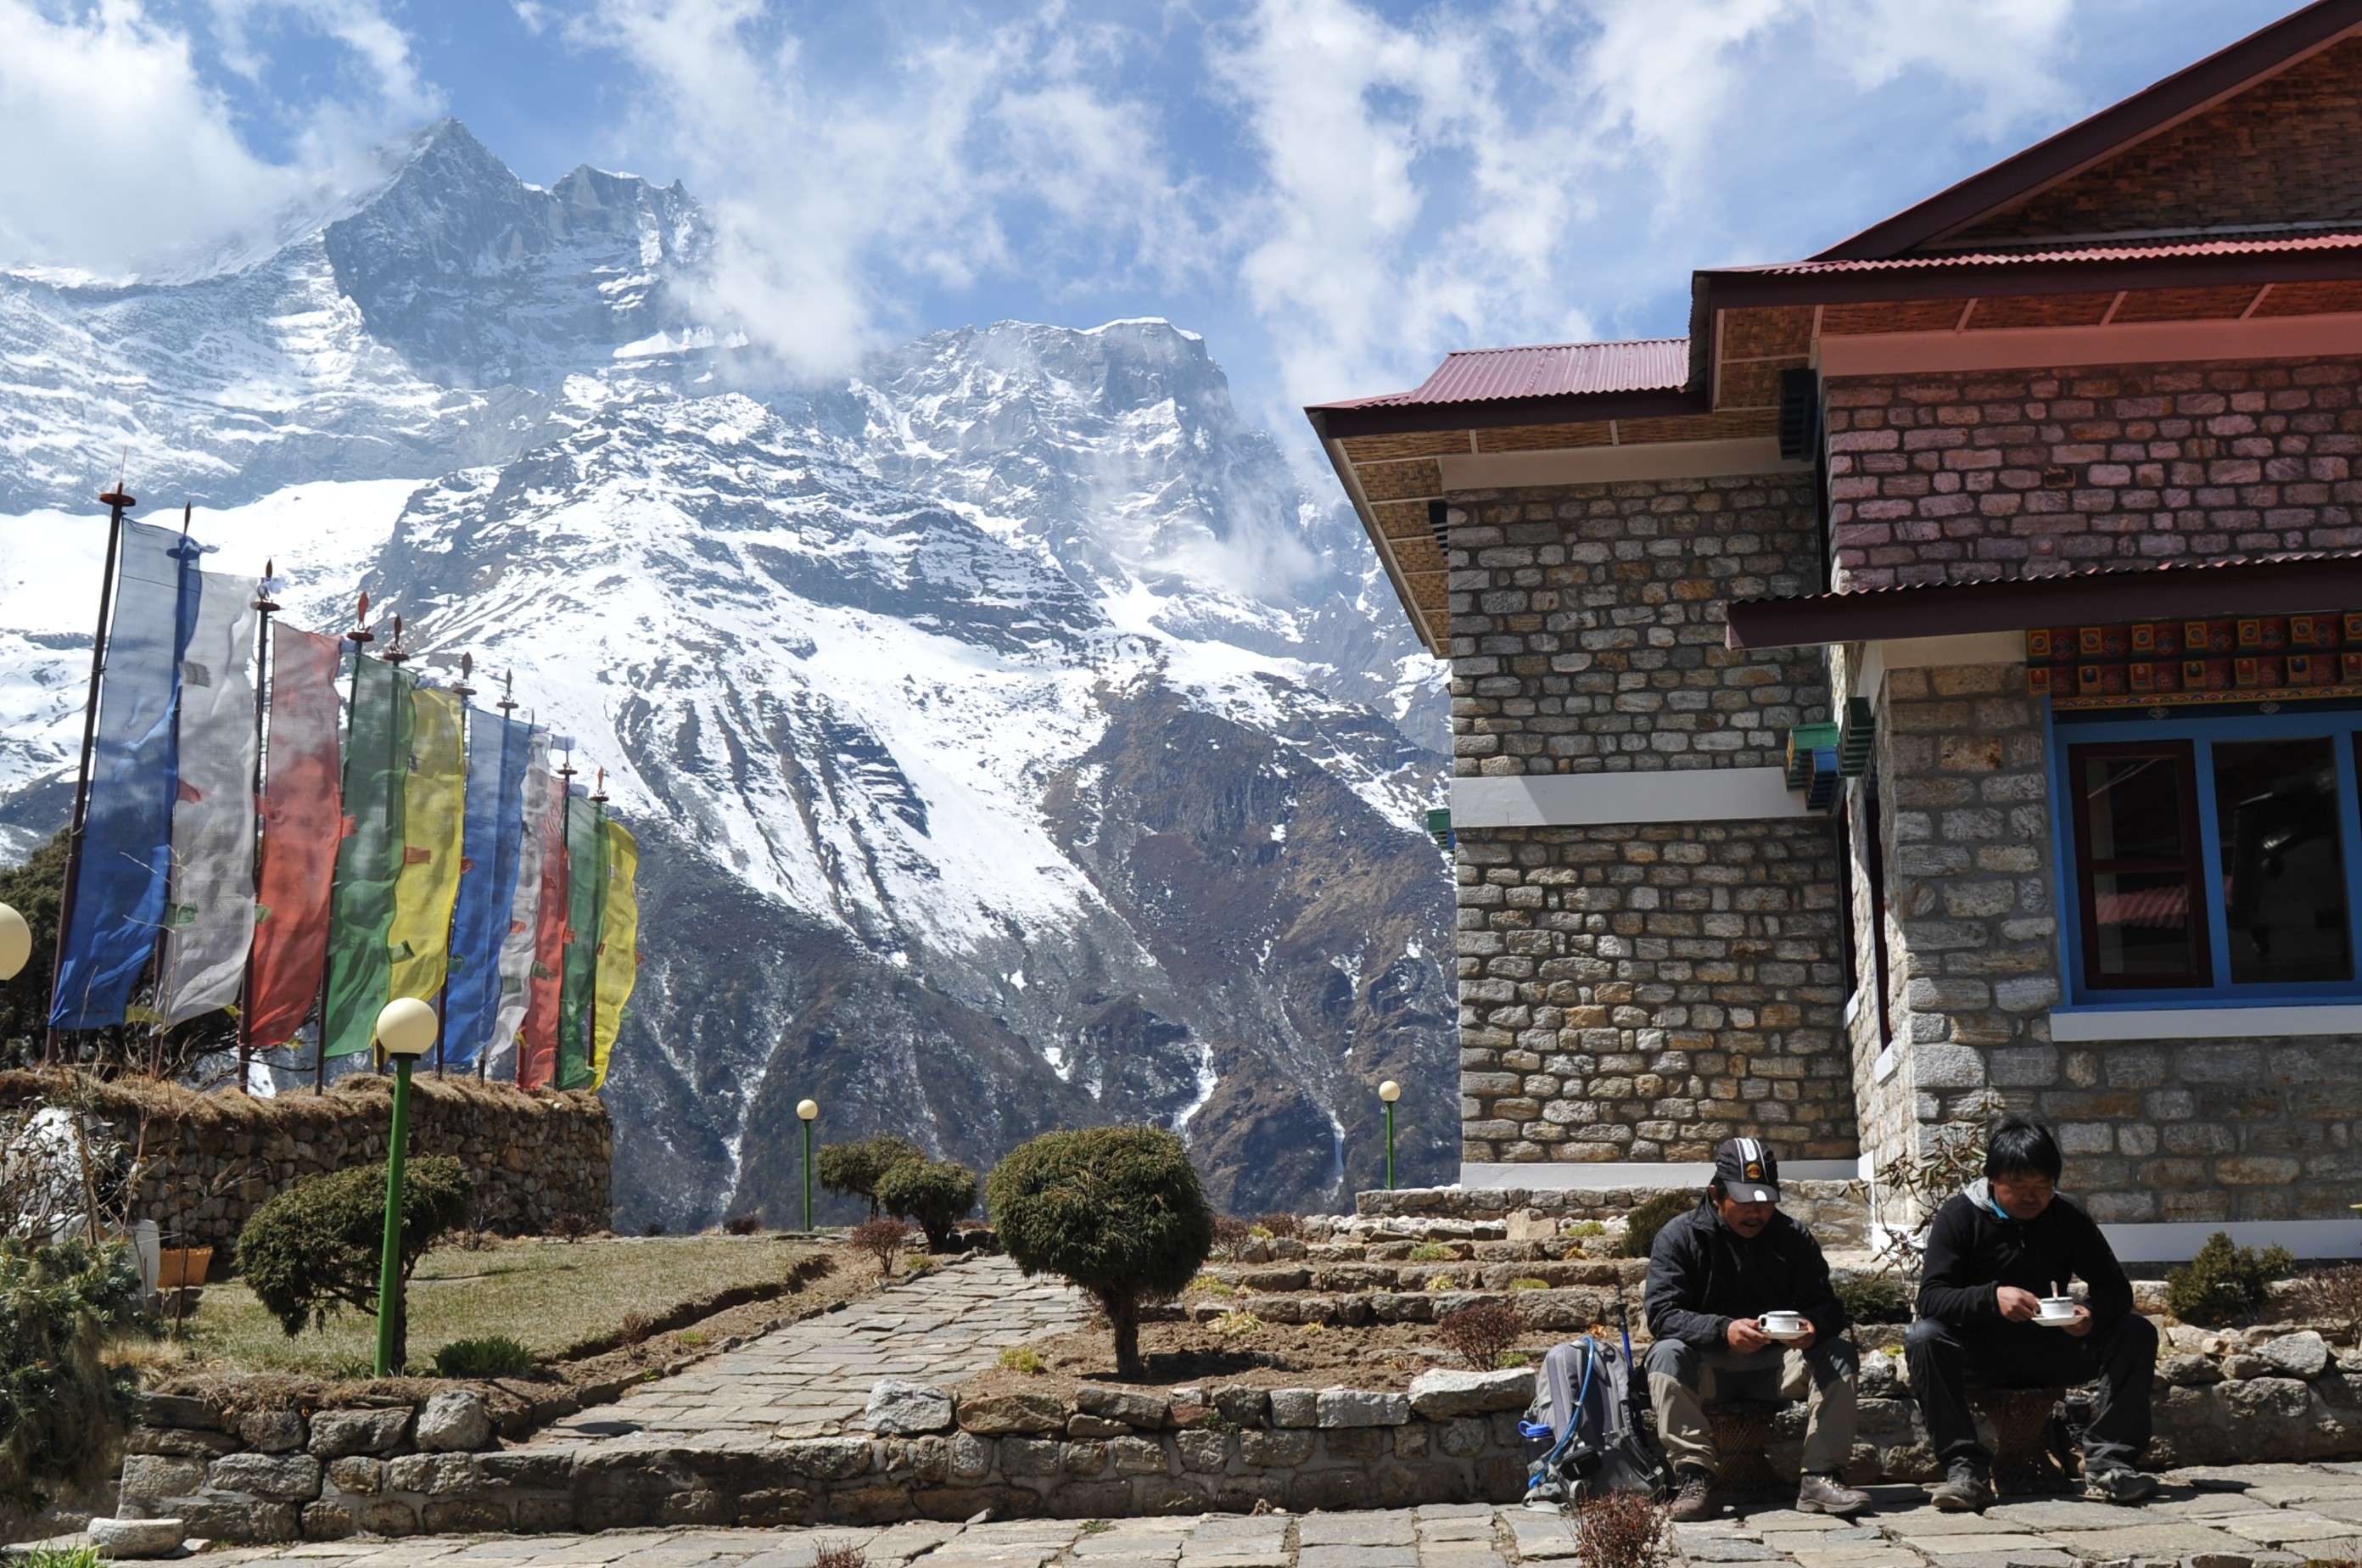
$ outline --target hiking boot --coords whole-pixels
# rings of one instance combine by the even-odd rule
[[[1677,1476],[1677,1492],[1670,1506],[1669,1516],[1672,1521],[1681,1523],[1696,1522],[1712,1517],[1716,1508],[1713,1495],[1713,1476],[1704,1470],[1683,1469]]]
[[[2123,1505],[2136,1503],[2154,1496],[2159,1485],[2157,1477],[2125,1465],[2113,1465],[2085,1471],[2083,1495],[2086,1499]]]
[[[1937,1511],[1951,1513],[1967,1512],[1981,1513],[1992,1504],[1994,1496],[1988,1476],[1982,1468],[1969,1460],[1957,1460],[1949,1465],[1946,1481],[1932,1489],[1931,1499]]]
[[[1794,1508],[1801,1513],[1820,1513],[1839,1517],[1849,1517],[1870,1508],[1872,1499],[1867,1492],[1845,1486],[1836,1473],[1818,1474],[1808,1473],[1802,1476]]]

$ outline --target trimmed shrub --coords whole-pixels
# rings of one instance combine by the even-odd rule
[[[886,1213],[916,1223],[925,1234],[931,1252],[954,1251],[956,1223],[974,1209],[978,1193],[976,1175],[955,1163],[911,1158],[891,1167],[875,1183],[875,1200]]]
[[[20,1522],[47,1505],[44,1483],[88,1483],[128,1423],[128,1400],[137,1382],[135,1371],[107,1366],[102,1353],[110,1336],[137,1323],[143,1287],[136,1258],[120,1242],[95,1248],[79,1241],[45,1245],[13,1237],[0,1240],[0,1523]]]
[[[897,1219],[881,1218],[866,1221],[854,1228],[847,1238],[851,1247],[871,1257],[880,1277],[892,1274],[896,1261],[908,1245],[911,1231],[910,1226]]]
[[[1257,1216],[1254,1225],[1275,1238],[1299,1238],[1303,1235],[1304,1228],[1301,1219],[1292,1212],[1275,1211]]]
[[[1255,1239],[1254,1229],[1244,1220],[1224,1214],[1216,1218],[1213,1224],[1212,1250],[1226,1262],[1236,1263],[1240,1261],[1247,1245]]]
[[[1656,1236],[1666,1223],[1698,1205],[1700,1198],[1696,1193],[1674,1190],[1661,1193],[1631,1210],[1627,1218],[1627,1229],[1621,1243],[1621,1255],[1629,1258],[1649,1258]]]
[[[384,1224],[386,1172],[382,1165],[351,1168],[306,1179],[261,1205],[248,1220],[236,1245],[237,1265],[248,1286],[290,1337],[322,1325],[342,1307],[376,1314]],[[406,1163],[399,1275],[405,1286],[419,1260],[439,1238],[467,1223],[472,1209],[475,1185],[456,1157],[433,1154]],[[394,1367],[403,1365],[403,1329],[397,1321]]]
[[[1147,1302],[1178,1294],[1196,1276],[1214,1244],[1215,1217],[1180,1138],[1168,1130],[1148,1127],[1117,1127],[1046,1132],[1018,1147],[989,1175],[988,1206],[1004,1249],[1025,1274],[1049,1273],[1063,1276],[1095,1299],[1110,1321],[1119,1374],[1134,1378],[1145,1373],[1139,1348],[1140,1310]]]
[[[1495,1371],[1527,1330],[1527,1320],[1516,1306],[1508,1304],[1479,1304],[1446,1315],[1438,1320],[1438,1334],[1472,1371]]]
[[[2279,1301],[2283,1309],[2297,1320],[2323,1322],[2339,1326],[2350,1336],[2362,1329],[2362,1264],[2341,1264],[2319,1268],[2298,1276]]]
[[[440,1347],[432,1357],[436,1375],[447,1378],[478,1378],[524,1375],[535,1371],[537,1364],[531,1352],[520,1342],[504,1335],[458,1341]]]
[[[1853,1323],[1908,1323],[1911,1320],[1911,1300],[1900,1282],[1882,1275],[1840,1275],[1832,1279],[1833,1291]]]
[[[744,1214],[733,1216],[725,1220],[723,1229],[726,1234],[738,1237],[757,1235],[763,1231],[763,1222],[758,1215]]]
[[[1668,1562],[1674,1546],[1668,1506],[1645,1494],[1606,1491],[1584,1497],[1578,1505],[1576,1543],[1584,1568],[1657,1568]]]
[[[2216,1326],[2228,1324],[2262,1308],[2269,1301],[2269,1284],[2292,1273],[2295,1260],[2286,1249],[2275,1245],[2259,1253],[2255,1249],[2235,1245],[2226,1231],[2214,1232],[2189,1264],[2168,1270],[2166,1295],[2169,1310],[2185,1323]]]
[[[876,1185],[894,1166],[906,1161],[924,1159],[923,1153],[904,1140],[881,1133],[855,1143],[824,1145],[817,1152],[814,1172],[825,1190],[865,1199],[873,1220],[880,1214],[880,1206]]]

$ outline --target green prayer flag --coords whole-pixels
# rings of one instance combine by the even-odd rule
[[[597,961],[605,901],[603,809],[596,802],[578,796],[567,799],[565,834],[568,863],[568,910],[556,1087],[568,1090],[590,1088],[593,1078],[590,1015],[595,1003]]]
[[[404,846],[404,798],[411,735],[412,694],[416,681],[395,666],[362,657],[357,660],[344,761],[344,827],[337,858],[330,930],[325,1026],[326,1055],[338,1058],[371,1049],[377,1015],[390,999],[392,956],[387,944],[394,911],[394,890]]]

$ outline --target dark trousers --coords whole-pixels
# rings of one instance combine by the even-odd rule
[[[2152,1322],[2136,1313],[2127,1313],[2111,1325],[2079,1338],[2038,1325],[2010,1323],[1968,1329],[1923,1319],[1909,1325],[1904,1346],[1909,1376],[1937,1457],[1945,1464],[1962,1458],[1989,1468],[1992,1458],[1979,1442],[1968,1395],[1971,1387],[2018,1388],[2098,1383],[2098,1395],[2082,1445],[2087,1470],[2136,1464],[2151,1434],[2151,1386],[2158,1337]]]

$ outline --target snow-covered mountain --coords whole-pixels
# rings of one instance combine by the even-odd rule
[[[1378,1078],[1410,1084],[1402,1161],[1413,1179],[1447,1177],[1457,1112],[1446,971],[1449,883],[1419,825],[1443,760],[1405,736],[1440,734],[1441,693],[1340,507],[1308,496],[1269,436],[1239,415],[1202,341],[1160,320],[1076,329],[1014,324],[930,334],[826,386],[764,387],[693,316],[705,229],[687,193],[585,169],[539,191],[448,120],[389,152],[381,180],[280,225],[280,241],[173,278],[106,283],[23,274],[0,281],[0,854],[62,820],[101,538],[88,497],[124,458],[150,509],[191,498],[225,569],[278,559],[299,623],[334,626],[360,588],[405,616],[430,677],[470,652],[608,774],[613,806],[642,838],[645,969],[612,1080],[622,1218],[679,1224],[763,1207],[787,1220],[799,1179],[792,1105],[820,1099],[824,1138],[891,1129],[979,1167],[1030,1132],[1058,1124],[1148,1120],[1182,1127],[1221,1198],[1238,1209],[1330,1201],[1379,1171]]]

